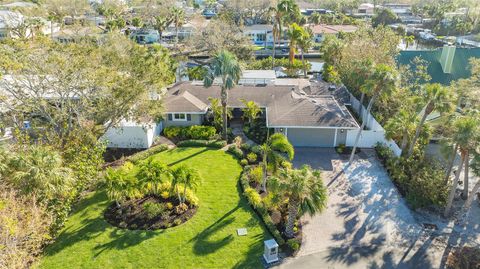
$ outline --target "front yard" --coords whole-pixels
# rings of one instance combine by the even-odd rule
[[[164,230],[148,231],[134,231],[117,228],[110,225],[104,220],[103,212],[111,203],[102,191],[90,195],[80,202],[58,239],[47,251],[40,263],[39,268],[212,268],[261,268],[261,256],[263,252],[263,241],[272,237],[266,231],[256,215],[250,208],[245,199],[240,194],[238,180],[242,168],[232,156],[222,151],[203,148],[176,148],[152,156],[171,166],[186,164],[198,170],[204,180],[196,191],[200,201],[198,211],[190,220],[179,226]],[[237,236],[235,229],[245,227],[249,230],[247,236]]]

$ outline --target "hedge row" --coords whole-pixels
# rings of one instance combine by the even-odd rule
[[[261,218],[267,229],[270,233],[275,239],[280,246],[282,246],[286,243],[281,234],[278,230],[275,225],[272,221],[267,209],[263,203],[258,204],[256,201],[249,201],[250,197],[253,197],[244,192],[250,187],[248,178],[247,177],[247,172],[252,168],[249,166],[245,166],[240,179],[240,183],[242,190],[242,192],[247,199],[252,208],[258,215]],[[256,205],[255,207],[252,205]]]
[[[215,148],[219,149],[225,147],[227,144],[227,142],[222,140],[185,140],[177,143],[177,147],[206,147]]]
[[[163,132],[166,137],[170,139],[177,139],[182,140],[186,139],[203,140],[208,140],[212,139],[216,135],[216,131],[215,127],[211,126],[194,125],[192,126],[183,127],[177,126],[171,126],[164,128]]]
[[[128,157],[127,160],[135,164],[136,164],[140,161],[145,159],[151,156],[152,155],[159,153],[168,149],[168,145],[162,144],[155,146],[143,151],[137,153]]]

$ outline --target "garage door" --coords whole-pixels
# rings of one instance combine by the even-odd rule
[[[293,146],[302,147],[333,147],[335,134],[335,129],[325,129],[303,128],[289,128],[287,131],[287,135],[290,142]]]

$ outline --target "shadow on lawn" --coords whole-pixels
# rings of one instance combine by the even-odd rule
[[[204,148],[206,149],[204,149],[200,151],[185,157],[181,159],[175,161],[168,164],[168,166],[172,166],[179,163],[183,162],[198,155],[202,154],[208,151],[212,151],[212,149]],[[186,150],[187,148],[180,148],[180,151],[182,151],[182,149]],[[177,149],[176,149],[177,153],[179,150]]]
[[[103,215],[103,209],[107,207],[110,202],[107,200],[104,192],[97,192],[97,193],[81,201],[74,210],[83,218],[80,227],[74,229],[69,226],[60,233],[55,243],[47,248],[45,252],[46,255],[53,255],[81,241],[87,241],[103,234],[108,229],[112,229],[110,235],[110,242],[94,247],[97,252],[94,257],[96,257],[106,250],[115,248],[118,249],[124,249],[138,244],[158,234],[158,232],[148,231],[137,231],[123,230],[112,226],[105,221]],[[100,215],[93,218],[87,218],[87,207],[93,206],[102,208]]]

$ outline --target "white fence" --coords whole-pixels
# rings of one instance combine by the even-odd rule
[[[352,109],[363,119],[366,123],[367,130],[363,130],[361,134],[358,146],[362,148],[373,148],[376,144],[380,142],[385,144],[393,151],[396,156],[401,156],[402,151],[398,145],[392,140],[387,140],[385,137],[385,132],[384,128],[380,125],[370,113],[367,114],[366,108],[363,105],[362,114],[359,113],[359,106],[360,102],[350,93],[350,101]],[[347,130],[346,146],[353,146],[357,135],[360,130]]]
[[[122,124],[118,127],[110,128],[101,139],[107,142],[107,147],[112,148],[139,148],[137,149],[149,148],[153,144],[155,136],[158,136],[161,132],[163,128],[163,124],[161,122],[157,124],[131,124],[133,123],[126,124]]]

